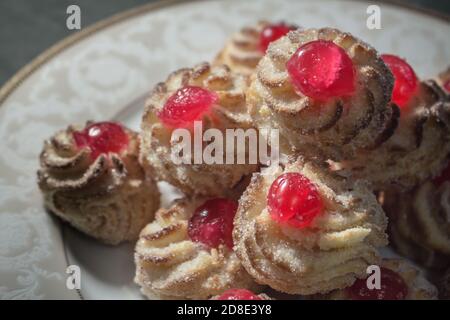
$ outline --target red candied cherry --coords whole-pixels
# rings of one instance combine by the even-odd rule
[[[307,178],[299,173],[286,173],[279,176],[272,184],[269,190],[267,198],[268,208],[269,212],[274,220],[278,222],[285,223],[298,228],[304,228],[309,226],[315,217],[321,213],[323,208],[323,202],[315,185]]]
[[[316,40],[300,46],[286,64],[287,71],[295,88],[299,93],[318,100],[327,100],[331,98],[349,96],[355,91],[355,72],[352,60],[344,50],[332,41]]]
[[[237,210],[238,205],[236,201],[223,198],[216,198],[208,200],[202,205],[197,208],[189,222],[188,229],[188,233],[191,240],[202,243],[212,248],[217,248],[220,244],[224,244],[230,248],[233,247],[232,233],[233,227],[233,220]]]
[[[392,101],[400,107],[404,107],[410,100],[417,90],[418,86],[418,79],[412,67],[404,60],[394,55],[386,54],[381,56],[383,60],[390,69],[393,75],[395,80],[392,95]]]
[[[86,147],[90,149],[92,158],[95,159],[101,154],[110,152],[117,153],[123,151],[128,146],[129,138],[123,127],[119,124],[112,122],[98,122],[89,125],[82,130],[73,132],[73,137],[78,148],[82,148]]]
[[[223,294],[216,299],[220,300],[262,300],[261,298],[249,290],[245,289],[230,289],[226,291]]]
[[[200,87],[194,86],[186,86],[179,89],[172,95],[167,100],[162,110],[158,115],[161,121],[166,125],[173,127],[186,127],[196,120],[201,119],[202,115],[209,111],[209,108],[218,100],[218,96],[216,93]]]
[[[443,86],[446,91],[450,93],[450,79],[446,81]]]
[[[271,24],[263,28],[263,29],[260,34],[259,39],[259,47],[261,52],[265,53],[270,43],[276,40],[277,40],[285,35],[286,35],[289,31],[297,29],[295,28],[297,27],[288,25],[282,22],[282,23],[275,24]]]
[[[356,280],[354,284],[350,287],[346,289],[351,298],[355,300],[405,300],[408,293],[408,288],[405,282],[401,276],[395,272],[387,268],[380,267],[381,279],[380,278],[381,289],[369,289],[367,286],[366,279],[360,279]]]
[[[449,181],[450,181],[450,162],[445,169],[436,177],[431,181],[437,186],[439,186],[443,184],[444,182]]]

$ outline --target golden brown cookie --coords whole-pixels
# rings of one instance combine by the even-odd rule
[[[254,72],[257,64],[264,54],[259,47],[259,40],[260,34],[264,27],[268,25],[269,23],[265,21],[260,21],[254,26],[244,27],[228,39],[224,47],[216,57],[214,63],[217,64],[226,64],[234,71],[245,75],[249,75]]]
[[[374,188],[380,190],[394,186],[404,189],[410,188],[425,181],[429,178],[438,174],[446,165],[450,151],[450,99],[434,80],[428,80],[420,83],[416,94],[409,103],[401,108],[399,123],[394,133],[386,142],[371,150],[360,152],[356,159],[342,163],[341,167],[351,170],[353,175],[358,178],[365,178],[372,182]]]
[[[45,206],[53,213],[83,232],[108,244],[117,244],[121,242],[137,239],[140,231],[147,223],[153,219],[155,211],[159,208],[160,193],[155,183],[150,176],[146,177],[143,170],[138,162],[139,144],[138,137],[136,133],[117,124],[108,122],[98,123],[88,122],[85,127],[79,126],[70,126],[65,130],[59,131],[50,139],[45,142],[40,158],[40,168],[38,172],[38,183],[44,197]]]
[[[268,42],[273,41],[282,36],[290,30],[298,28],[296,26],[283,23],[271,23],[267,21],[259,21],[255,26],[246,26],[231,36],[227,41],[224,47],[216,57],[214,63],[217,64],[226,64],[234,71],[249,76],[254,72],[258,63],[263,56]],[[265,31],[265,35],[261,34]]]
[[[377,53],[372,47],[351,35],[335,29],[324,28],[292,31],[285,36],[271,44],[266,54],[259,63],[248,92],[248,98],[255,125],[260,129],[279,129],[281,150],[286,153],[299,153],[305,156],[329,158],[334,160],[352,158],[357,150],[374,147],[384,141],[395,126],[397,114],[395,109],[388,104],[393,86],[393,76]],[[347,74],[333,79],[334,73],[326,68],[335,68],[338,75],[339,69],[330,63],[321,69],[316,64],[326,65],[321,61],[309,62],[310,72],[317,71],[324,79],[314,82],[316,75],[312,74],[301,81],[316,86],[308,91],[299,87],[298,82],[288,66],[292,61],[300,56],[298,52],[317,45],[331,47],[323,55],[334,54],[339,56],[335,59],[346,65]],[[318,97],[314,92],[319,92],[322,96],[331,90],[331,86],[338,87],[345,82],[345,95],[339,88],[334,90],[336,96]],[[328,78],[332,78],[333,84],[328,87]],[[303,68],[298,61],[292,64]],[[320,85],[320,91],[316,90]]]
[[[202,158],[200,163],[196,162],[194,152],[187,159],[191,161],[175,164],[171,156],[173,144],[170,139],[179,122],[173,124],[167,124],[167,118],[173,117],[178,121],[183,113],[177,111],[185,98],[183,94],[193,90],[209,97],[215,97],[206,111],[201,111],[194,120],[201,124],[201,131],[197,133],[203,135],[207,129],[216,129],[220,131],[225,139],[222,146],[226,147],[226,129],[246,129],[251,128],[251,120],[247,111],[245,91],[247,87],[247,83],[243,75],[232,73],[226,65],[211,66],[204,63],[190,69],[181,69],[171,74],[165,82],[157,85],[151,93],[146,103],[146,110],[143,117],[141,126],[142,130],[141,135],[142,146],[140,156],[141,163],[150,174],[179,188],[187,194],[216,195],[223,195],[241,181],[244,177],[257,169],[257,165],[246,160],[244,164],[226,164],[225,151],[221,157],[223,164],[216,163],[208,164]],[[180,122],[184,126],[191,131],[191,141],[194,146],[194,135],[192,127],[193,119],[186,124]],[[246,159],[248,149],[244,149]],[[173,103],[180,95],[177,104]],[[167,107],[170,101],[172,108]],[[205,150],[205,145],[200,152]],[[238,150],[235,144],[234,150]],[[233,156],[236,160],[236,152]]]
[[[242,266],[232,248],[231,232],[233,225],[233,219],[237,206],[236,201],[220,198],[211,199],[201,198],[183,198],[174,202],[169,209],[160,209],[156,214],[155,221],[146,226],[142,231],[135,249],[136,274],[135,281],[141,288],[142,293],[150,298],[165,299],[207,299],[231,288],[245,288],[259,290],[257,286]]]
[[[343,300],[436,300],[438,293],[436,287],[427,280],[424,275],[419,269],[403,259],[383,259],[380,266],[380,281],[381,289],[368,289],[366,279],[361,279],[356,282],[350,287],[341,290],[337,290],[327,295],[318,297],[320,299]]]
[[[447,181],[448,177],[448,170],[446,170],[447,174],[425,183],[416,187],[410,191],[402,193],[397,190],[389,190],[384,192],[384,208],[390,219],[389,230],[390,240],[394,247],[403,255],[413,259],[427,267],[442,269],[450,267],[450,181]]]
[[[377,248],[388,244],[385,232],[387,222],[384,213],[373,194],[363,181],[354,181],[330,172],[326,166],[304,161],[300,158],[289,162],[284,167],[272,166],[259,173],[254,174],[252,181],[240,200],[233,233],[236,252],[245,268],[259,283],[268,285],[274,289],[285,293],[307,295],[326,292],[351,285],[357,277],[364,277],[367,266],[378,262],[379,257]]]

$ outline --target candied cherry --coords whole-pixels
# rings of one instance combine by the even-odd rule
[[[350,96],[355,91],[355,71],[352,60],[344,50],[332,41],[316,40],[307,43],[298,48],[286,64],[286,67],[294,88],[300,93],[311,98],[322,101],[338,97]]]
[[[208,90],[197,86],[186,86],[179,89],[169,97],[160,113],[158,115],[161,121],[166,125],[173,127],[185,127],[190,125],[194,121],[200,119],[204,114],[208,112],[210,108],[218,99],[218,95],[214,92]]]
[[[216,299],[220,300],[262,300],[261,298],[249,290],[245,289],[230,289],[226,291],[223,294]]]
[[[128,136],[123,127],[119,124],[112,122],[97,122],[87,126],[81,131],[73,131],[73,137],[78,148],[84,148],[86,147],[90,149],[92,158],[95,159],[101,154],[112,152],[117,153],[127,148],[129,140]]]
[[[351,298],[355,300],[405,300],[408,293],[408,288],[405,282],[401,276],[395,272],[387,268],[380,267],[381,279],[381,289],[369,289],[367,286],[366,279],[359,279],[355,281],[353,285],[346,289]]]
[[[446,81],[443,86],[446,91],[450,93],[450,79]]]
[[[383,54],[381,57],[386,64],[390,69],[393,75],[395,80],[392,95],[392,101],[400,107],[404,107],[410,100],[416,92],[418,88],[418,79],[412,67],[404,60],[394,55],[387,54]]]
[[[272,184],[269,190],[267,197],[268,209],[271,216],[275,221],[288,224],[294,227],[301,228],[308,227],[312,222],[314,218],[322,212],[323,208],[323,203],[319,193],[315,185],[307,178],[299,173],[284,173],[277,178]]]
[[[271,24],[263,28],[263,29],[260,34],[259,39],[259,47],[261,52],[265,53],[270,43],[282,37],[292,30],[294,30],[297,28],[294,26],[288,25],[282,22],[281,23],[275,24]]]
[[[202,243],[212,248],[217,248],[220,244],[224,244],[230,248],[233,247],[232,233],[233,227],[233,220],[237,210],[238,205],[236,201],[223,198],[216,198],[208,200],[203,204],[197,208],[189,222],[188,229],[188,233],[191,240]]]
[[[437,186],[439,186],[443,184],[444,182],[449,181],[450,181],[450,162],[445,169],[437,176],[431,181]]]

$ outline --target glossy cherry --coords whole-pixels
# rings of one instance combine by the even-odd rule
[[[113,153],[118,153],[127,148],[129,140],[128,136],[123,127],[119,124],[112,122],[97,122],[87,126],[81,131],[73,131],[73,137],[78,148],[82,148],[86,147],[90,149],[92,158],[95,159],[101,154],[112,152]]]
[[[445,90],[449,93],[450,93],[450,79],[446,81],[443,86]]]
[[[201,87],[193,86],[186,86],[179,89],[169,97],[160,113],[158,115],[161,121],[166,125],[173,127],[186,127],[193,123],[193,121],[201,119],[204,114],[208,112],[210,108],[218,99],[218,95],[214,92],[208,90]]]
[[[299,173],[286,173],[279,176],[272,184],[269,190],[267,198],[267,203],[269,212],[274,220],[281,223],[285,223],[298,228],[304,228],[309,226],[317,215],[321,213],[324,205],[316,186],[306,177]]]
[[[261,51],[265,53],[270,43],[277,40],[285,35],[290,31],[296,29],[296,27],[288,25],[284,23],[279,23],[277,24],[271,24],[263,28],[263,29],[260,34],[259,43],[259,47]]]
[[[450,162],[445,169],[437,176],[431,181],[437,186],[439,186],[443,184],[444,182],[449,181],[450,181]]]
[[[217,248],[221,243],[231,248],[233,247],[232,233],[233,227],[233,221],[238,205],[236,201],[223,198],[216,198],[208,200],[203,204],[197,208],[189,222],[188,229],[188,233],[191,240],[202,243],[212,248]]]
[[[297,50],[288,61],[286,67],[292,83],[297,92],[314,99],[323,101],[332,98],[349,96],[353,94],[355,90],[355,72],[352,60],[344,50],[332,41],[316,40],[305,44],[298,48]]]
[[[261,298],[249,290],[245,289],[230,289],[226,291],[222,294],[222,295],[218,297],[218,300],[262,300]]]
[[[417,91],[419,82],[417,77],[412,67],[404,60],[394,55],[385,54],[381,56],[383,60],[390,69],[393,75],[395,80],[392,95],[392,101],[400,107],[406,106],[410,100],[414,95]]]
[[[387,268],[380,267],[381,279],[381,289],[369,289],[367,286],[366,279],[360,279],[356,280],[354,284],[350,287],[346,289],[352,300],[402,300],[406,299],[408,292],[408,288],[405,282],[401,276],[395,272]]]

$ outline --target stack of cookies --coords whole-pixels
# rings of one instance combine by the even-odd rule
[[[214,61],[175,71],[153,89],[147,99],[140,132],[136,133],[115,122],[88,123],[83,127],[71,126],[46,141],[40,160],[38,179],[48,209],[81,231],[108,244],[137,240],[134,257],[136,265],[135,281],[147,297],[154,299],[245,299],[256,300],[276,298],[277,292],[318,299],[435,299],[438,295],[436,287],[427,280],[424,273],[405,259],[381,259],[380,250],[391,242],[400,255],[414,260],[432,272],[434,281],[442,275],[441,297],[449,297],[450,239],[450,170],[447,165],[450,148],[450,71],[445,72],[434,78],[420,82],[409,63],[394,55],[380,55],[374,48],[350,34],[331,28],[303,29],[291,24],[260,22],[232,35]],[[160,208],[157,181],[166,181],[185,194],[166,208]],[[279,154],[275,161],[251,161],[253,150],[264,148]],[[236,136],[228,132],[248,133],[248,143],[225,150],[225,146],[234,145]],[[192,146],[199,141],[202,154],[207,151],[216,161],[201,161]],[[368,287],[370,270],[380,275],[381,287]],[[252,145],[251,132],[267,138]],[[178,149],[180,139],[190,147]],[[179,158],[174,157],[174,150],[183,155]]]

